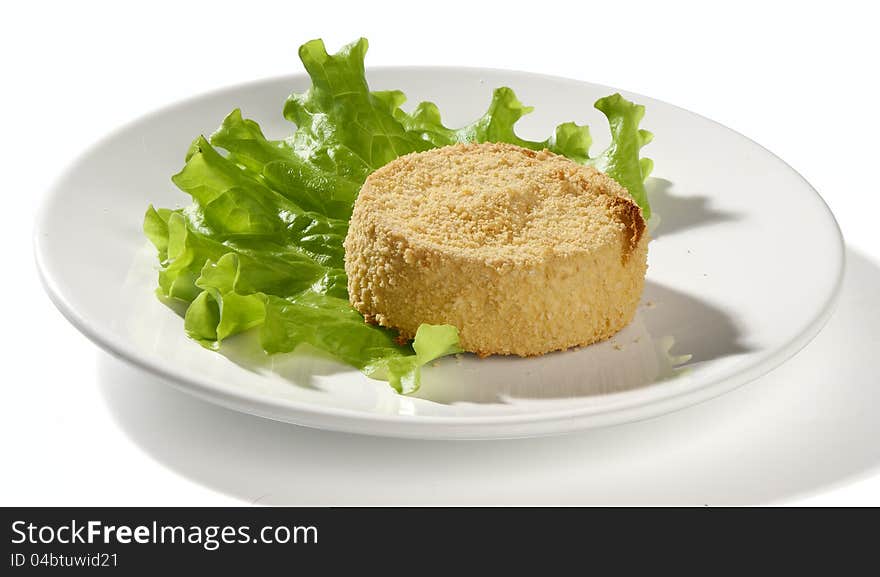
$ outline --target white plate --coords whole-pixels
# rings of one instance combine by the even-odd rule
[[[133,122],[88,150],[52,189],[36,222],[36,257],[50,296],[71,322],[97,344],[203,398],[245,412],[308,426],[367,434],[427,438],[490,438],[541,435],[644,419],[700,402],[752,380],[786,360],[808,342],[829,318],[844,266],[842,239],[834,218],[816,191],[783,161],[748,139],[716,123],[666,103],[633,94],[622,94],[648,107],[644,125],[657,139],[644,150],[657,166],[648,186],[653,209],[661,217],[651,242],[646,290],[636,320],[612,340],[586,348],[537,358],[446,358],[423,371],[423,388],[413,397],[398,396],[385,384],[307,350],[272,358],[261,354],[247,335],[224,346],[224,355],[209,352],[184,336],[181,318],[154,298],[157,258],[140,231],[146,205],[173,206],[188,204],[188,197],[174,187],[168,178],[182,166],[184,153],[195,134],[210,134],[235,106],[260,123],[269,137],[285,136],[292,128],[280,115],[287,94],[308,88],[307,77],[295,76],[237,86],[179,103]],[[543,138],[558,123],[571,120],[590,123],[598,151],[608,140],[604,119],[591,103],[615,90],[603,86],[520,72],[476,69],[411,67],[368,70],[372,89],[402,88],[413,103],[426,99],[436,101],[450,124],[465,123],[486,111],[493,87],[508,85],[536,112],[522,120],[517,130],[525,137]]]

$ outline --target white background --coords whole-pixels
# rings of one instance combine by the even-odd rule
[[[408,480],[387,474],[387,491],[371,497],[358,494],[359,478],[383,479],[381,469],[405,452],[432,451],[448,466],[450,482],[461,483],[461,502],[468,502],[467,483],[496,482],[514,504],[518,495],[496,471],[516,471],[511,462],[545,467],[547,502],[553,502],[553,454],[577,462],[580,452],[644,460],[645,478],[621,482],[617,493],[585,496],[581,502],[653,503],[786,503],[828,505],[880,505],[880,364],[880,252],[878,180],[880,86],[878,20],[868,3],[676,2],[390,2],[248,2],[52,3],[28,2],[5,8],[0,33],[3,84],[0,153],[2,160],[2,265],[0,311],[3,360],[0,436],[3,462],[0,490],[3,505],[215,505],[283,501],[293,504],[396,503],[394,486]],[[301,71],[295,49],[308,38],[323,37],[331,50],[363,34],[371,40],[368,65],[441,64],[511,68],[577,78],[653,96],[705,115],[749,136],[786,160],[819,190],[837,216],[849,246],[850,271],[840,308],[826,330],[793,360],[766,377],[724,397],[652,422],[558,440],[500,444],[414,444],[308,431],[208,407],[109,360],[62,318],[42,291],[33,262],[30,237],[35,207],[55,178],[88,145],[127,120],[182,98],[234,83]],[[678,479],[649,477],[657,460],[682,460],[682,473]],[[307,492],[272,497],[287,476],[314,479]],[[613,475],[614,458],[604,470],[594,457],[596,478]],[[392,471],[405,478],[407,469],[396,463]]]

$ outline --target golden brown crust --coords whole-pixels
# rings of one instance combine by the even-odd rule
[[[372,174],[366,181],[357,200],[345,244],[350,300],[369,322],[398,328],[402,336],[411,338],[420,324],[453,324],[459,328],[463,348],[481,354],[515,354],[526,356],[588,344],[611,336],[631,320],[643,287],[648,241],[641,212],[622,186],[593,168],[581,166],[548,151],[534,151],[506,144],[461,144],[401,157]]]
[[[630,199],[615,198],[611,205],[611,211],[619,221],[623,223],[626,228],[625,242],[623,249],[623,260],[626,261],[637,248],[646,228],[646,224],[642,215],[640,207]]]

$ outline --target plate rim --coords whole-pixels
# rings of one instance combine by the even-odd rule
[[[731,375],[704,382],[697,388],[668,393],[658,398],[648,397],[621,408],[607,407],[598,412],[584,406],[549,410],[538,413],[468,416],[412,415],[369,412],[260,395],[243,388],[208,382],[165,367],[139,352],[137,347],[117,344],[97,326],[79,313],[67,299],[49,265],[49,250],[42,238],[55,199],[64,193],[63,183],[90,153],[140,123],[223,93],[283,81],[295,82],[309,78],[303,73],[279,75],[227,85],[171,102],[125,122],[84,148],[56,176],[34,212],[33,247],[39,278],[51,301],[71,324],[99,347],[112,355],[161,378],[178,389],[231,409],[304,426],[351,433],[413,438],[448,439],[475,439],[529,437],[563,433],[648,419],[689,407],[721,395],[763,376],[793,357],[819,333],[836,307],[846,268],[845,242],[838,222],[824,198],[799,172],[772,151],[737,131],[709,118],[665,101],[625,90],[567,77],[512,69],[445,65],[368,66],[365,71],[409,73],[430,71],[508,74],[588,86],[610,91],[621,91],[668,106],[717,126],[738,136],[762,151],[795,175],[819,202],[835,234],[836,275],[829,293],[800,332],[750,366]]]

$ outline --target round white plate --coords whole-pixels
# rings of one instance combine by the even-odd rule
[[[81,157],[51,191],[37,220],[35,238],[38,264],[51,298],[77,328],[108,351],[166,378],[179,387],[202,398],[249,413],[308,426],[367,434],[427,438],[491,438],[543,435],[648,418],[711,398],[762,375],[792,356],[816,334],[830,315],[844,267],[842,238],[832,214],[814,189],[783,161],[750,140],[718,124],[677,107],[639,95],[622,93],[648,109],[642,126],[655,133],[655,141],[643,150],[657,167],[648,185],[652,208],[660,218],[653,231],[645,293],[634,322],[609,342],[532,359],[448,357],[424,369],[422,389],[413,396],[399,396],[385,384],[309,350],[271,357],[262,354],[249,334],[223,344],[223,354],[211,353],[185,337],[180,316],[154,298],[157,266],[155,252],[140,232],[146,205],[177,207],[189,202],[170,182],[194,136],[211,133],[233,107],[259,122],[269,138],[288,135],[292,127],[280,116],[283,103],[289,92],[306,90],[306,76],[291,76],[238,86],[188,100],[139,119],[101,141]],[[408,67],[371,69],[367,75],[373,89],[404,89],[413,105],[422,99],[437,102],[448,124],[463,124],[484,113],[493,88],[507,85],[536,110],[517,127],[523,137],[543,138],[561,121],[589,122],[598,152],[608,142],[606,123],[591,104],[614,89],[571,80],[512,71],[457,68]]]

